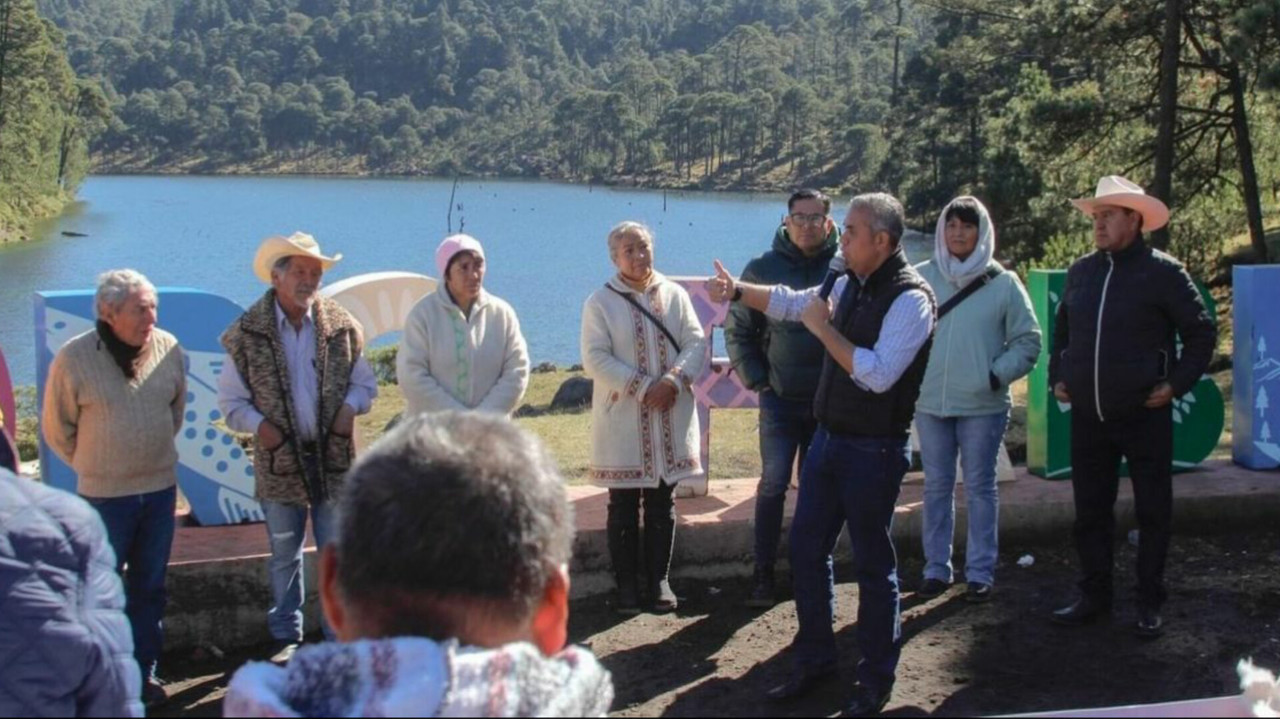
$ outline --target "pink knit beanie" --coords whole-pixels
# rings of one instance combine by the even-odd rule
[[[435,253],[435,261],[439,274],[438,279],[442,282],[446,280],[447,270],[450,262],[457,253],[464,251],[471,251],[478,255],[481,259],[485,258],[483,249],[479,241],[470,235],[462,234],[456,234],[447,237],[442,241]]]

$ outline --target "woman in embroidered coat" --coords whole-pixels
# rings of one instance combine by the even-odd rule
[[[407,319],[397,358],[397,378],[406,401],[405,415],[450,410],[473,410],[509,415],[516,409],[527,387],[530,363],[526,345],[516,314],[508,303],[482,290],[486,259],[478,239],[462,234],[445,237],[434,256],[441,280],[437,289],[418,302]]]
[[[581,349],[585,373],[594,380],[590,482],[609,489],[608,542],[619,594],[617,610],[627,614],[639,613],[640,599],[636,580],[640,539],[640,507],[643,499],[647,585],[654,612],[674,611],[678,602],[667,581],[675,529],[673,490],[680,480],[701,474],[700,432],[692,386],[707,365],[708,353],[703,331],[687,291],[654,270],[653,234],[642,223],[622,222],[608,234],[608,247],[618,273],[588,299],[583,310]]]

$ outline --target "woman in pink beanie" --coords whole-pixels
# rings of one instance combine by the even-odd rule
[[[529,371],[529,357],[516,314],[509,304],[483,290],[486,262],[483,247],[477,239],[463,233],[446,237],[434,253],[440,282],[436,290],[419,301],[407,319],[397,358],[397,378],[406,401],[406,415],[447,410],[473,410],[509,414],[517,407],[525,392]]]

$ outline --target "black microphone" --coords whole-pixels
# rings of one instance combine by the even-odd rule
[[[828,299],[838,278],[845,273],[847,268],[845,259],[841,252],[837,252],[830,262],[828,272],[822,284],[818,297],[824,300]]]

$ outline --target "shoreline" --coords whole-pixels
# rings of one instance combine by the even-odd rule
[[[34,235],[40,234],[37,230],[45,223],[56,221],[66,210],[77,202],[76,192],[68,192],[64,190],[53,196],[44,197],[32,208],[33,214],[16,217],[11,225],[0,224],[0,247],[34,241]]]
[[[246,162],[218,163],[195,158],[168,162],[157,166],[127,159],[116,159],[98,156],[94,158],[94,165],[89,175],[229,177],[269,177],[274,176],[403,179],[500,179],[518,181],[549,181],[575,185],[633,188],[637,189],[712,192],[785,193],[807,184],[758,178],[744,182],[733,177],[713,175],[694,179],[685,179],[672,172],[653,172],[632,175],[612,174],[606,177],[579,177],[526,170],[523,174],[502,173],[475,169],[443,174],[421,171],[388,171],[368,169],[361,160],[324,157],[305,158],[299,161],[277,160],[265,163]],[[835,191],[836,187],[820,184],[818,190]]]

